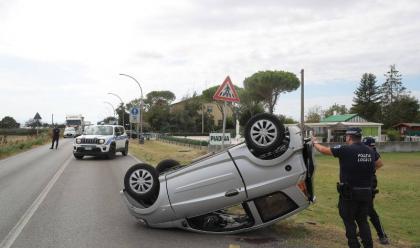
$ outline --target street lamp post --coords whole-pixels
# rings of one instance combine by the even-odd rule
[[[110,102],[106,101],[103,102],[111,106],[113,110],[113,112],[114,114],[113,113],[115,119],[116,112],[114,107]]]
[[[123,109],[122,120],[122,124],[124,125],[121,125],[125,128],[124,122],[125,123],[124,119],[125,113],[125,108],[124,103],[121,97],[114,93],[107,93],[114,96],[118,98],[119,98],[120,102],[121,101]]]
[[[120,73],[119,75],[128,77],[132,79],[137,83],[139,87],[141,92],[140,105],[140,133],[142,136],[143,132],[143,100],[143,93],[142,88],[139,82],[133,77],[127,74]],[[137,127],[137,134],[138,132],[138,125]]]

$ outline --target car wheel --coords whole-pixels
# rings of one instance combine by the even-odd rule
[[[116,149],[115,144],[111,144],[109,151],[107,155],[107,158],[110,159],[114,159],[116,155]]]
[[[282,144],[284,138],[285,130],[284,126],[277,117],[271,114],[266,113],[262,113],[254,116],[248,121],[245,127],[245,141],[248,148],[254,155],[259,156],[267,153],[272,152]]]
[[[84,155],[78,155],[74,154],[74,157],[78,160],[79,160],[83,159]]]
[[[128,152],[128,142],[126,142],[125,145],[125,147],[123,151],[122,150],[122,155],[125,156],[127,156]]]
[[[165,159],[167,160],[163,160],[156,166],[156,170],[158,174],[162,173],[176,166],[180,165],[181,164],[177,161],[172,159]]]
[[[126,192],[132,197],[137,200],[141,202],[146,202],[151,205],[157,197],[159,190],[159,184],[158,175],[154,167],[150,165],[142,163],[140,163],[131,167],[126,173],[124,179],[124,184]]]

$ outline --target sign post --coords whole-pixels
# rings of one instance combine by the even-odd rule
[[[223,114],[223,124],[222,137],[225,137],[226,119],[226,112],[227,102],[238,102],[240,101],[239,97],[229,76],[227,76],[223,83],[219,87],[216,91],[213,97],[214,100],[220,100],[224,101]],[[222,138],[222,149],[224,149],[224,138]]]
[[[134,123],[138,124],[136,126],[137,132],[137,136],[139,136],[138,131],[138,125],[140,122],[140,108],[136,107],[132,107],[130,110],[130,126],[133,122]],[[131,139],[132,137],[132,128],[131,130]]]

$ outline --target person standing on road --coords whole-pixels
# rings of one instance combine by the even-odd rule
[[[373,247],[373,243],[370,228],[367,220],[368,212],[372,199],[372,183],[375,167],[381,167],[382,161],[375,154],[372,150],[361,142],[362,133],[360,128],[348,128],[346,132],[346,145],[331,148],[319,144],[316,138],[312,136],[313,145],[320,153],[333,156],[339,159],[340,176],[340,181],[337,185],[337,189],[339,193],[339,204],[338,202],[339,213],[343,221],[345,228],[349,248],[359,248],[360,244],[357,235],[357,226],[359,229],[363,247],[368,248]]]
[[[389,241],[387,236],[380,221],[379,215],[377,213],[374,207],[374,201],[375,195],[379,192],[377,189],[377,181],[376,172],[373,177],[372,186],[373,190],[372,195],[372,199],[371,204],[369,207],[368,216],[370,217],[370,221],[376,230],[377,234],[379,238],[379,242],[384,245],[388,245]],[[375,152],[377,157],[381,157],[380,156],[376,149],[375,143],[375,139],[372,137],[367,137],[363,138],[362,142],[369,147]],[[379,167],[375,169],[379,169],[381,167]]]
[[[56,126],[58,125],[55,125],[53,130],[52,133],[52,144],[50,148],[51,149],[53,149],[54,145],[55,142],[56,144],[55,149],[59,148],[58,147],[58,143],[59,141],[60,129]]]

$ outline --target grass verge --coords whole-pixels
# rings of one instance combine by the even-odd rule
[[[182,146],[175,145],[157,141],[151,140],[145,140],[145,143],[140,145],[134,139],[130,144],[129,148],[129,152],[136,157],[142,161],[151,165],[155,166],[161,161],[165,159],[174,159],[178,161],[182,164],[187,164],[191,162],[191,160],[207,153],[207,150],[200,150]]]
[[[390,246],[381,246],[377,241],[377,237],[373,227],[371,228],[376,247],[420,247],[420,211],[417,211],[420,207],[420,152],[415,153],[383,153],[382,158],[385,165],[377,172],[380,192],[375,199],[375,207],[379,214],[391,242]],[[338,179],[338,160],[332,157],[324,156],[316,156],[317,167],[315,178],[315,187],[317,202],[304,211],[285,220],[281,221],[270,227],[280,234],[289,244],[307,247],[309,243],[313,247],[346,247],[347,243],[343,225],[337,209],[338,195],[335,186]],[[130,152],[142,161],[155,165],[161,160],[170,158],[178,160],[183,164],[187,164],[193,159],[202,155],[206,152],[156,141],[146,141],[145,145],[130,144]]]
[[[2,159],[19,153],[30,149],[41,145],[45,144],[50,141],[50,137],[47,133],[43,133],[37,136],[28,136],[24,138],[17,138],[15,137],[10,141],[6,144],[1,144],[0,147],[0,159]]]

